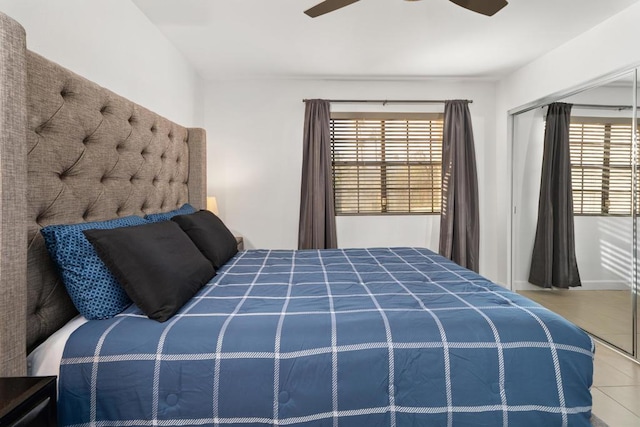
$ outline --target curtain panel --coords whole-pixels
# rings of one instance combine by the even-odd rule
[[[575,251],[575,244],[569,134],[572,104],[554,103],[548,106],[546,122],[537,224],[529,277],[529,283],[546,288],[556,287],[563,288],[581,286]]]
[[[324,249],[337,247],[335,212],[332,176],[330,123],[330,102],[325,100],[306,100],[303,142],[303,159],[298,249]]]
[[[479,208],[477,174],[472,123],[467,100],[454,100],[445,102],[442,168],[442,206],[440,228],[439,253],[466,268],[478,272],[479,266]]]

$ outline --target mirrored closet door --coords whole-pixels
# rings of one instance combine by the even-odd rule
[[[638,195],[638,173],[634,158],[637,101],[636,69],[601,84],[553,101],[571,105],[558,120],[556,105],[548,119],[549,102],[527,107],[513,114],[512,155],[512,289],[560,314],[588,332],[629,354],[637,356],[638,329],[637,265]],[[548,276],[553,278],[543,283],[536,277],[540,266],[538,248],[536,233],[549,229],[549,215],[539,215],[540,199],[553,199],[567,190],[565,183],[568,187],[573,215],[569,215],[573,233],[566,230],[562,220],[552,226],[551,238],[566,254],[565,243],[572,240],[579,281],[562,265],[554,265]],[[564,162],[562,153],[545,147],[545,131],[551,133],[547,138],[547,147],[566,142],[555,140],[553,134],[565,134],[568,126],[568,159]],[[548,176],[549,170],[561,171],[566,163],[566,179]],[[567,126],[557,128],[557,122],[568,118]],[[556,264],[567,264],[567,257],[560,257]],[[543,159],[547,171],[542,179]],[[554,188],[552,195],[546,192],[550,187]]]

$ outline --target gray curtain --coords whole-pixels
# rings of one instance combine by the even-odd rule
[[[300,215],[298,245],[298,249],[315,249],[336,248],[337,244],[332,176],[330,122],[330,104],[328,100],[306,100],[303,145],[303,160]]]
[[[546,120],[542,170],[537,225],[529,278],[530,283],[546,288],[555,287],[564,288],[581,286],[575,252],[574,228],[569,136],[570,121],[572,104],[554,103],[549,105]]]
[[[464,267],[477,272],[479,265],[479,228],[478,189],[473,132],[471,119],[467,100],[455,100],[445,102],[442,169],[442,203],[440,229],[439,253]]]

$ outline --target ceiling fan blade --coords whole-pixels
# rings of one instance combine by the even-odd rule
[[[449,0],[452,2],[462,7],[475,12],[488,16],[492,16],[506,6],[509,3],[505,0]]]
[[[305,11],[304,13],[313,18],[317,17],[349,5],[360,0],[325,0],[317,5]]]

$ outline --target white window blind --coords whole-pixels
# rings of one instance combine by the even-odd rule
[[[570,148],[574,210],[574,215],[596,215],[600,216],[615,215],[631,215],[632,163],[632,130],[631,119],[572,117],[570,128]]]
[[[333,180],[336,211],[337,215],[362,214],[436,214],[440,212],[441,196],[442,150],[443,118],[441,114],[407,113],[332,113],[331,125]]]

